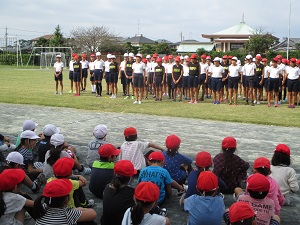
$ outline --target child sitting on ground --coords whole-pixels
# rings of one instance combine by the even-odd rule
[[[134,199],[136,203],[133,207],[127,209],[125,213],[122,221],[122,225],[126,225],[130,224],[135,225],[145,225],[149,224],[156,225],[170,225],[170,220],[166,217],[160,215],[154,214],[150,214],[151,209],[155,207],[159,198],[160,193],[159,189],[156,185],[151,182],[140,182],[137,186],[134,192]]]
[[[91,175],[90,178],[89,189],[96,197],[101,198],[103,197],[103,192],[107,184],[111,182],[113,180],[114,176],[114,162],[116,161],[116,157],[120,154],[120,150],[115,148],[112,144],[103,144],[103,145],[99,147],[98,152],[100,156],[100,160],[97,160],[93,162]]]
[[[275,179],[278,183],[280,187],[281,191],[285,198],[285,203],[286,205],[290,205],[293,198],[293,193],[299,191],[299,185],[297,181],[296,172],[293,168],[290,167],[291,162],[290,157],[290,149],[287,145],[283,144],[278,144],[276,147],[274,154],[271,161],[271,174],[270,176]]]
[[[169,173],[172,179],[176,181],[177,183],[181,185],[185,184],[186,179],[189,173],[192,169],[191,165],[193,160],[179,153],[178,150],[179,150],[181,141],[179,137],[173,134],[167,137],[165,142],[166,142],[167,151],[163,152],[165,158],[165,162],[164,167]],[[182,194],[182,192],[178,192],[178,194]]]
[[[230,206],[229,210],[227,209],[223,216],[224,220],[227,225],[255,225],[256,223],[256,216],[254,211],[250,204],[245,202],[236,202]]]
[[[275,207],[275,214],[278,215],[280,214],[280,210],[282,205],[284,205],[284,197],[281,192],[280,189],[280,188],[276,180],[269,176],[271,174],[270,167],[270,162],[267,158],[263,157],[259,157],[254,161],[253,172],[255,173],[259,173],[265,176],[268,180],[270,184],[270,188],[269,192],[267,196],[268,197],[274,201]]]
[[[246,179],[247,175],[247,171],[250,166],[248,162],[246,162],[234,153],[236,152],[236,139],[232,137],[225,137],[222,142],[222,152],[216,155],[213,160],[214,167],[213,172],[215,174],[225,182],[227,188],[219,190],[224,194],[233,194],[235,187],[241,187],[241,182]]]
[[[141,171],[145,166],[146,168],[146,160],[144,156],[147,152],[146,153],[146,149],[151,147],[163,151],[164,149],[156,144],[148,142],[137,141],[137,130],[133,127],[129,127],[124,130],[125,141],[126,140],[121,146],[121,152],[119,158],[121,160],[128,160],[132,162],[134,166],[134,167],[137,171]]]
[[[88,152],[87,156],[86,161],[89,167],[92,167],[94,161],[99,160],[99,156],[98,151],[99,147],[107,143],[106,139],[107,133],[107,127],[104,125],[97,125],[94,129],[93,134],[95,138],[91,141],[90,142],[88,146]]]
[[[198,194],[195,194],[184,200],[184,209],[189,212],[189,216],[188,225],[198,225],[200,220],[202,225],[222,225],[222,218],[225,208],[224,202],[222,196],[218,195],[218,179],[215,174],[209,171],[201,172],[198,178],[197,183]]]

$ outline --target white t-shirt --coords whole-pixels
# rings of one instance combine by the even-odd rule
[[[165,66],[165,73],[167,74],[170,73],[168,74],[172,73],[173,68],[173,64],[171,63],[167,63]]]
[[[270,65],[269,67],[268,65],[264,67],[264,78],[268,78],[268,74],[270,69]]]
[[[249,63],[251,64],[246,63],[243,68],[243,74],[247,76],[253,76],[255,75],[255,71],[253,71],[257,68],[256,67],[255,63]]]
[[[93,61],[89,62],[89,69],[91,70],[95,70],[95,61],[91,62]]]
[[[222,73],[224,73],[224,69],[220,64],[218,67],[214,65],[213,67],[212,65],[211,71],[212,75],[210,76],[213,78],[222,78]]]
[[[121,71],[124,71],[126,63],[125,59],[124,61],[121,62],[119,67]]]
[[[152,214],[152,215],[149,213],[145,214],[143,219],[140,225],[165,225],[166,223],[166,218],[163,216],[156,214]],[[128,225],[132,224],[131,217],[131,208],[128,208],[125,213],[122,221],[122,225]]]
[[[132,64],[132,67],[133,73],[142,73],[142,75],[146,67],[144,63],[141,62],[139,63],[136,62]]]
[[[69,63],[69,71],[74,71],[73,63],[76,61],[71,60]]]
[[[153,61],[152,63],[151,61],[151,67],[150,71],[153,72],[154,72],[155,68],[158,64],[157,63]]]
[[[189,77],[189,66],[183,65],[183,76],[187,77],[188,75]]]
[[[241,72],[241,67],[237,65],[236,66],[230,65],[228,69],[229,73],[229,76],[232,77],[238,77],[240,72]]]
[[[64,66],[63,62],[55,62],[54,67],[56,72],[60,72]]]
[[[98,69],[103,70],[104,64],[105,64],[103,60],[101,58],[100,60],[96,60],[94,61],[95,69]]]
[[[86,60],[82,61],[81,59],[80,63],[82,64],[82,69],[87,69],[89,66],[89,62]]]
[[[288,75],[288,79],[294,80],[299,79],[300,74],[300,70],[299,67],[295,67],[297,66],[293,67],[286,67],[286,72]]]
[[[105,72],[110,72],[110,67],[111,61],[109,62],[110,61],[105,61],[104,65],[105,67]]]
[[[269,71],[269,75],[270,73],[269,77],[272,78],[279,78],[279,75],[283,73],[282,72],[281,68],[278,67],[278,66],[275,68],[272,66]]]
[[[200,62],[200,74],[205,74],[208,67],[208,65],[209,64],[205,63]]]

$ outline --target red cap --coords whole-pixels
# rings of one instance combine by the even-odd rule
[[[178,55],[175,59],[176,62],[180,62],[180,57]]]
[[[137,130],[133,127],[127,127],[124,131],[124,136],[127,137],[134,135],[137,135]]]
[[[168,58],[169,59],[173,59],[173,55],[169,55]]]
[[[228,55],[228,59],[232,59],[234,57],[230,55],[229,57]]]
[[[64,157],[59,159],[54,163],[53,168],[53,172],[55,176],[62,177],[67,177],[71,175],[72,174],[72,170],[74,166],[74,160],[72,158]]]
[[[154,53],[152,57],[155,58],[159,57],[158,56],[158,54]]]
[[[140,182],[136,187],[134,193],[134,197],[139,200],[141,201],[148,202],[154,202],[158,200],[159,198],[160,192],[159,187],[155,184],[151,182]]]
[[[237,203],[232,204],[229,209],[229,217],[230,223],[233,223],[237,222],[254,217],[255,215],[255,213],[253,209],[249,203],[245,202],[235,202]]]
[[[196,156],[196,162],[195,164],[199,167],[206,168],[204,167],[212,166],[213,162],[212,164],[212,158],[210,154],[211,153],[209,153],[205,151],[203,151],[199,152]]]
[[[201,59],[206,59],[207,56],[204,54],[202,54],[201,57]]]
[[[76,55],[75,54],[74,59],[79,59],[79,57],[80,56]]]
[[[142,59],[143,64],[144,63],[147,63],[147,59]]]
[[[283,64],[287,64],[287,59],[285,58],[283,58],[282,61]]]
[[[137,173],[137,171],[134,167],[131,161],[127,160],[119,160],[114,166],[114,172],[115,174],[127,177],[131,177],[133,175]]]
[[[164,60],[168,60],[168,56],[164,56]]]
[[[99,147],[98,152],[100,156],[105,158],[108,157],[115,156],[119,155],[121,151],[120,150],[115,148],[112,144],[107,144],[109,143],[105,144],[104,144]]]
[[[157,58],[156,62],[162,62],[162,58]]]
[[[206,58],[207,60],[211,60],[211,56],[207,56]]]
[[[281,152],[289,156],[290,156],[290,149],[287,145],[283,144],[278,144],[276,147],[275,152]]]
[[[282,59],[282,56],[281,55],[277,55],[276,58],[278,59]]]
[[[287,65],[291,64],[290,63],[290,60],[287,59]]]
[[[156,151],[152,152],[148,157],[148,160],[151,161],[151,160],[164,161],[164,158],[165,160],[163,153],[161,152]]]
[[[263,62],[268,62],[268,59],[267,58],[263,58],[262,61]]]
[[[0,175],[0,191],[8,191],[12,189],[17,185],[23,181],[25,177],[25,173],[24,170],[20,169],[5,169]]]
[[[261,168],[266,168],[270,169],[270,163],[269,159],[268,159],[264,157],[260,157],[258,158],[254,161],[254,165],[253,167],[254,169]]]
[[[256,55],[255,59],[256,57],[256,59],[261,60],[263,58],[259,55]]]
[[[80,56],[85,57],[86,57],[86,54],[83,54]]]
[[[197,183],[197,188],[202,191],[208,192],[216,190],[218,186],[218,180],[217,176],[210,171],[205,171],[201,172],[198,178]]]
[[[166,138],[165,144],[166,142],[166,147],[170,150],[172,150],[179,146],[181,142],[181,139],[177,136],[174,134],[171,135]]]
[[[224,59],[228,59],[228,57],[229,56],[225,55],[221,58]]]
[[[72,184],[70,180],[68,179],[56,179],[51,181],[46,184],[43,192],[43,196],[48,197],[62,197],[67,195],[71,192],[72,188]]]
[[[296,64],[298,64],[299,66],[300,62],[300,60],[299,58],[296,62]]]
[[[76,53],[74,53],[73,52],[72,57],[75,57],[76,55]]]
[[[290,62],[296,63],[297,59],[296,61],[296,58],[292,58],[291,57]]]
[[[95,57],[97,56],[93,53],[92,55],[91,53],[91,57]]]
[[[188,62],[190,61],[190,58],[188,58],[184,59]]]
[[[270,184],[266,177],[264,175],[257,173],[254,174],[248,177],[247,182],[247,190],[250,190],[256,192],[264,192],[269,191],[270,188]]]
[[[191,59],[197,59],[197,55],[196,54],[192,54],[190,58]]]
[[[229,136],[229,137],[224,138],[222,142],[222,147],[226,149],[231,148],[236,148],[236,139],[232,137]]]

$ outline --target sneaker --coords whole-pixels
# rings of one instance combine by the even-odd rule
[[[131,96],[128,95],[123,99],[127,99]]]
[[[267,106],[270,107],[271,106],[269,102]]]
[[[282,100],[278,101],[278,105],[281,105],[281,101]]]
[[[231,103],[230,101],[228,105],[232,105],[232,101]]]
[[[160,215],[166,217],[167,215],[167,209],[165,208],[160,208],[159,211],[158,215]]]
[[[111,95],[110,98],[113,98],[114,95]]]
[[[249,103],[250,102],[246,101],[245,105],[249,105]]]
[[[153,94],[152,98],[156,98],[155,94],[154,96]]]
[[[143,102],[139,101],[138,100],[138,104],[141,104]]]
[[[243,97],[242,100],[245,100],[247,98]]]
[[[35,183],[36,187],[35,189],[31,189],[33,193],[36,193],[40,190],[41,186],[45,184],[46,182],[45,176],[44,173],[40,173],[37,178],[33,181]]]
[[[79,94],[74,94],[74,96],[79,96]]]
[[[254,102],[252,102],[251,105],[254,106],[255,106]]]
[[[255,104],[258,102],[255,100],[252,102]]]
[[[217,101],[216,104],[220,104],[220,101]]]
[[[185,194],[181,195],[181,197],[179,201],[179,206],[180,206],[184,204]]]
[[[60,92],[60,95],[63,95],[63,92]]]
[[[241,95],[239,93],[238,98],[241,98]]]
[[[216,105],[217,103],[217,101],[213,101],[212,105],[213,104]]]
[[[87,167],[84,167],[83,165],[83,171],[81,172],[85,174],[83,175],[89,175],[91,172],[91,168]]]
[[[191,99],[189,103],[194,103],[193,99],[192,101]]]
[[[291,108],[295,108],[295,105],[291,105]]]
[[[90,200],[86,200],[84,204],[81,203],[81,206],[84,208],[92,208],[95,204],[94,200],[93,199],[88,199]]]
[[[71,91],[70,89],[69,93],[73,93],[72,89]]]
[[[100,97],[100,95],[96,95],[96,97]]]
[[[277,103],[273,106],[278,107],[278,104]]]
[[[288,105],[288,108],[292,108],[292,105]]]
[[[257,101],[257,105],[260,105],[260,101]]]
[[[58,93],[59,92],[55,92],[54,95],[57,95]]]
[[[73,93],[76,93],[76,91],[73,91]]]
[[[134,95],[133,96],[132,94],[131,99],[134,99]]]
[[[178,197],[179,196],[185,193],[185,190],[178,190],[177,193]]]
[[[133,102],[133,104],[137,104],[139,102],[137,100]]]
[[[194,104],[198,104],[198,101],[194,101]]]
[[[111,98],[115,98],[113,99],[117,98],[116,94],[111,96],[114,96]]]
[[[109,94],[107,91],[106,95],[110,95]]]

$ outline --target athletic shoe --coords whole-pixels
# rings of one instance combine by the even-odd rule
[[[95,203],[93,199],[88,199],[90,200],[86,200],[85,203],[82,204],[81,202],[81,205],[84,209],[85,208],[92,208],[95,204]]]
[[[286,102],[284,101],[286,100],[281,100],[282,103]]]
[[[60,92],[60,95],[63,95],[63,92]]]
[[[146,100],[148,100],[148,97],[143,98]]]
[[[278,105],[281,105],[281,100],[279,100],[278,103]]]
[[[228,105],[232,105],[232,101],[231,103],[230,101]]]
[[[156,98],[155,94],[154,96],[153,94],[152,98]]]
[[[238,98],[241,98],[241,95],[239,93]]]
[[[76,91],[73,91],[73,93],[76,93]]]
[[[194,101],[194,104],[198,104],[198,101]]]
[[[241,99],[246,100],[246,98],[244,97]]]
[[[260,105],[260,101],[257,101],[257,105]]]
[[[36,193],[40,190],[41,186],[45,184],[46,182],[45,175],[42,173],[40,173],[37,178],[32,182],[35,183],[36,187],[35,189],[31,189],[33,193]]]
[[[180,98],[179,102],[183,102],[182,101]]]
[[[249,105],[249,103],[250,102],[246,101],[245,105]]]
[[[292,105],[288,105],[288,108],[292,108]]]
[[[212,105],[213,104],[216,105],[217,103],[217,101],[213,101]]]
[[[138,100],[138,104],[141,104],[143,102],[139,101]]]
[[[193,99],[192,101],[191,99],[189,103],[194,103]]]
[[[74,94],[74,96],[79,96],[79,94]]]
[[[288,101],[288,98],[286,96],[285,101]]]
[[[159,101],[162,101],[162,98],[160,98]]]
[[[257,101],[255,100],[253,101],[254,105]]]
[[[100,95],[96,95],[96,97],[100,97]]]
[[[89,175],[91,172],[91,168],[87,167],[84,167],[83,165],[83,171],[81,172],[85,174],[83,175]]]
[[[133,102],[133,104],[137,104],[139,102],[137,100]]]
[[[128,95],[123,99],[127,99],[131,96]]]
[[[113,95],[111,95],[110,98],[113,98]]]
[[[54,95],[57,95],[58,93],[59,92],[55,92]]]
[[[115,94],[111,96],[114,96],[111,98],[115,98],[113,99],[117,98],[117,95]]]
[[[295,105],[291,105],[291,108],[295,108]]]
[[[253,103],[252,101],[251,106],[255,106],[254,101]]]
[[[156,97],[155,101],[159,101],[158,97],[157,99]]]
[[[278,104],[273,105],[276,107],[278,107]]]
[[[125,92],[122,96],[126,96]]]
[[[74,91],[70,90],[69,93],[72,93]]]
[[[107,91],[106,95],[110,95],[109,94]]]
[[[220,101],[217,101],[216,104],[220,104]]]
[[[134,99],[134,95],[133,96],[132,94],[131,99]]]
[[[178,197],[179,196],[185,193],[185,190],[178,190],[177,193]]]
[[[269,102],[267,106],[270,107],[270,106]]]
[[[167,209],[165,208],[159,208],[159,213],[157,214],[165,217],[167,216]]]
[[[184,204],[185,194],[181,195],[181,197],[179,201],[179,206],[180,206]]]

